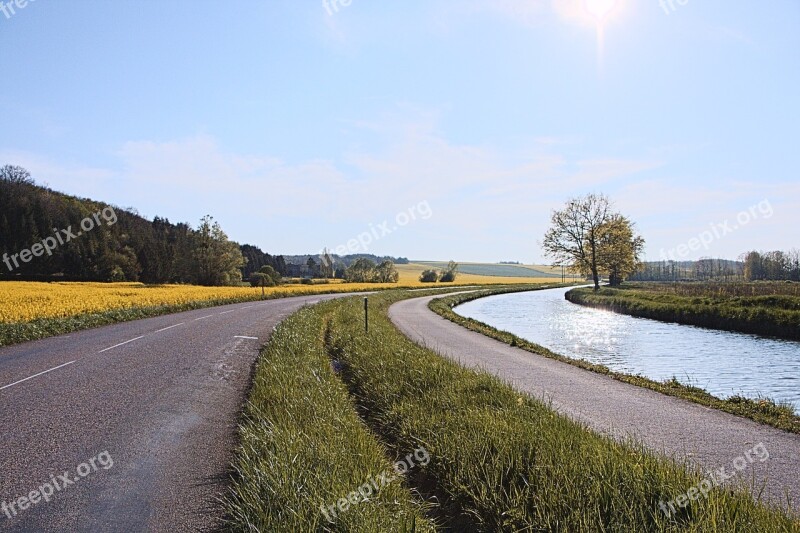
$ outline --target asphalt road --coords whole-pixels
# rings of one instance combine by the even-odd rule
[[[218,499],[224,492],[236,439],[235,430],[259,348],[265,343],[276,324],[304,305],[343,295],[316,295],[210,308],[120,324],[0,349],[0,531],[120,531],[204,531],[215,529],[222,514]]]
[[[608,377],[515,348],[457,325],[430,311],[428,304],[435,296],[400,301],[390,308],[390,318],[407,337],[468,367],[486,370],[526,392],[551,403],[553,408],[599,432],[618,438],[634,438],[653,450],[682,461],[687,460],[705,472],[712,471],[716,480],[731,475],[726,483],[746,483],[756,494],[764,486],[763,497],[773,503],[786,507],[787,495],[792,499],[794,509],[800,511],[800,435],[788,433],[713,409],[614,380]]]

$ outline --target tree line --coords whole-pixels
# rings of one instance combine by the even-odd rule
[[[642,263],[639,269],[629,277],[629,281],[709,281],[713,280],[728,281],[734,281],[743,280],[743,264],[738,261],[716,258],[702,258],[696,261],[683,261],[665,260],[657,262],[648,262]]]
[[[630,281],[800,281],[800,250],[795,249],[788,251],[750,251],[741,255],[738,261],[715,258],[701,258],[695,261],[667,261],[643,263],[638,271],[629,276]]]
[[[32,280],[111,281],[139,281],[150,284],[167,283],[187,283],[203,285],[235,285],[268,264],[283,275],[287,267],[282,257],[270,255],[253,246],[242,246],[230,240],[218,223],[209,216],[202,218],[196,229],[185,223],[172,223],[166,218],[156,217],[151,222],[129,209],[113,208],[117,218],[112,226],[104,224],[33,260],[20,265],[12,271],[0,263],[0,279]],[[11,256],[62,229],[79,228],[83,220],[108,206],[92,200],[74,197],[37,185],[27,170],[17,166],[6,165],[0,168],[0,254]]]
[[[744,278],[749,281],[768,280],[781,280],[800,281],[800,250],[793,249],[787,252],[783,251],[773,251],[767,252],[751,251],[743,254],[742,258]]]

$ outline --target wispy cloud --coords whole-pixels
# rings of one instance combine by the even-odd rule
[[[273,154],[245,154],[224,149],[213,135],[199,135],[164,142],[144,140],[126,142],[113,153],[119,163],[111,168],[56,163],[30,153],[4,151],[1,159],[28,167],[37,179],[52,183],[56,189],[124,206],[132,206],[148,216],[158,215],[192,223],[208,212],[218,218],[232,237],[277,251],[285,251],[288,242],[298,251],[313,249],[323,237],[331,242],[348,233],[348,223],[360,228],[426,199],[437,214],[429,223],[408,229],[394,241],[382,243],[390,253],[405,254],[409,242],[424,242],[416,250],[438,250],[430,234],[463,242],[482,242],[500,255],[505,248],[526,250],[522,258],[537,257],[536,239],[546,230],[550,211],[571,196],[597,191],[610,194],[621,210],[639,222],[639,228],[653,246],[660,247],[677,227],[689,232],[727,215],[723,206],[747,205],[773,195],[777,221],[790,222],[791,205],[780,202],[787,197],[800,198],[800,184],[788,193],[784,185],[771,188],[755,183],[708,184],[703,186],[669,178],[669,150],[646,150],[638,157],[592,153],[583,139],[552,136],[534,137],[514,149],[453,142],[439,129],[440,111],[400,105],[373,118],[346,124],[356,138],[369,139],[369,145],[358,143],[332,159],[322,158],[290,163]],[[746,245],[732,240],[724,246]]]

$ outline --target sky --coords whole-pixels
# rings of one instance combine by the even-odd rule
[[[800,2],[725,0],[249,0],[3,0],[0,9],[0,164],[24,165],[38,182],[60,191],[192,225],[210,213],[233,240],[257,245],[269,253],[302,254],[327,249],[430,260],[550,262],[540,248],[552,212],[574,196],[605,193],[646,239],[645,259],[735,258],[749,249],[773,250],[800,247]]]

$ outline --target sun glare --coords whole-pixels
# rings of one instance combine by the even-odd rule
[[[602,23],[605,19],[617,6],[617,0],[585,0],[585,10],[594,17],[598,23]]]

